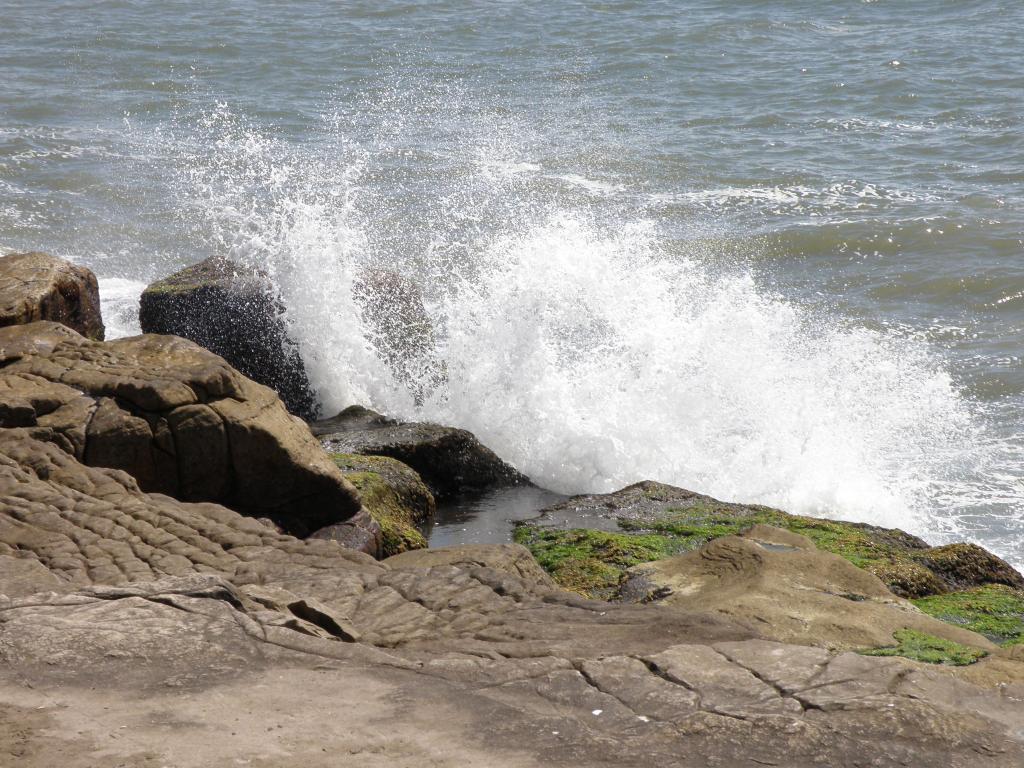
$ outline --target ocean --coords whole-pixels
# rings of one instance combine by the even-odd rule
[[[795,512],[903,528],[934,543],[971,539],[1024,566],[1024,4],[992,1],[680,2],[183,2],[2,0],[0,15],[0,250],[45,250],[86,265],[99,275],[110,336],[138,333],[137,297],[147,282],[217,252],[260,267],[273,279],[326,413],[356,402],[396,415],[464,426],[541,485],[561,493],[609,491],[644,477]],[[353,282],[367,265],[392,268],[419,283],[438,339],[426,363],[444,379],[420,398],[381,360],[352,300]]]

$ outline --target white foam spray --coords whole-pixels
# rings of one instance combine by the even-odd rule
[[[542,486],[565,492],[604,492],[647,477],[733,500],[772,504],[794,512],[841,517],[900,527],[939,539],[955,534],[957,515],[942,513],[963,504],[964,475],[983,462],[979,423],[940,363],[922,341],[867,329],[809,312],[766,291],[751,273],[719,269],[718,261],[689,252],[637,207],[607,206],[608,186],[571,184],[569,193],[550,184],[566,172],[517,155],[505,132],[479,131],[458,150],[456,163],[436,146],[430,152],[394,143],[402,128],[389,122],[391,143],[355,144],[335,119],[317,146],[299,146],[259,133],[223,109],[209,117],[188,157],[182,186],[217,248],[264,270],[275,283],[327,414],[358,402],[394,415],[466,427]],[[420,403],[378,354],[352,296],[362,268],[385,264],[418,280],[439,341],[433,354],[447,379]],[[415,200],[404,199],[402,152],[417,154]]]

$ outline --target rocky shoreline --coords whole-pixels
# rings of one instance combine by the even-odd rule
[[[466,432],[438,425],[403,424],[358,407],[318,422],[286,343],[266,346],[284,357],[245,376],[247,312],[257,313],[264,342],[282,330],[269,293],[198,270],[189,281],[173,276],[147,292],[165,333],[103,342],[95,277],[56,258],[0,256],[0,449],[0,762],[24,766],[365,766],[1015,766],[1024,764],[1024,578],[998,557],[970,543],[933,547],[906,533],[721,501],[658,483],[641,483],[613,494],[570,498],[516,528],[516,543],[428,549],[419,528],[446,495],[530,482]],[[380,276],[367,282],[366,310],[383,318],[391,295],[399,307],[380,332],[395,366],[432,338],[409,286]],[[230,298],[240,284],[247,301]]]

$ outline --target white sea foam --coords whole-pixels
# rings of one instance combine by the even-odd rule
[[[141,334],[139,322],[139,299],[146,286],[146,282],[120,277],[98,277],[102,316],[105,326],[105,336],[108,340]]]
[[[765,290],[753,274],[720,272],[714,260],[670,249],[658,223],[640,214],[608,219],[608,209],[590,209],[577,198],[531,197],[537,173],[496,176],[473,159],[433,179],[438,186],[415,217],[372,192],[379,156],[338,134],[315,151],[274,141],[221,112],[205,128],[216,133],[193,144],[182,189],[203,216],[215,246],[263,269],[274,281],[326,412],[358,402],[395,415],[465,426],[541,485],[565,492],[606,491],[649,477],[733,500],[769,503],[796,512],[858,519],[942,538],[955,533],[959,513],[978,495],[997,493],[978,479],[988,460],[982,426],[928,346],[903,334],[868,330],[802,310]],[[447,380],[419,403],[377,354],[352,297],[356,276],[367,265],[393,265],[420,280],[439,341],[432,354]],[[501,164],[528,166],[531,159],[502,157]],[[406,243],[416,253],[394,253],[395,243]],[[393,228],[409,226],[407,239]]]

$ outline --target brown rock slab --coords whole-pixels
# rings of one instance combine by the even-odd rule
[[[304,423],[288,413],[274,392],[242,376],[221,358],[191,342],[176,337],[146,335],[103,343],[90,341],[54,322],[0,328],[0,428],[25,427],[86,464],[123,470],[133,476],[142,490],[167,494],[189,501],[215,501],[251,515],[271,518],[289,532],[302,535],[351,518],[360,510],[359,496],[315,440]]]
[[[631,572],[661,596],[661,601],[680,609],[710,611],[758,626],[765,637],[781,641],[838,649],[863,649],[893,644],[893,633],[900,629],[910,629],[990,651],[996,647],[984,637],[923,614],[910,603],[893,595],[877,577],[835,554],[818,551],[810,540],[787,531],[760,525],[740,537],[730,536],[712,540],[699,550],[663,560],[632,567]]]
[[[74,265],[63,259],[39,252],[0,255],[0,327],[24,324],[42,320],[60,323],[91,339],[103,340],[105,331],[101,316],[98,284],[95,275],[87,268]]]

